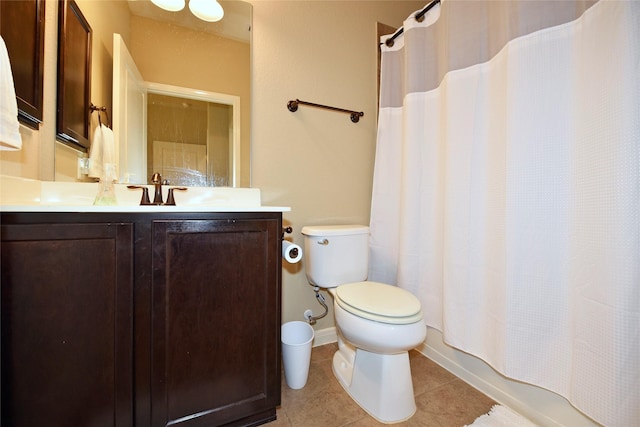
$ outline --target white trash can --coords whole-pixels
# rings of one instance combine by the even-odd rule
[[[310,362],[312,343],[314,336],[314,330],[308,323],[301,321],[293,321],[285,323],[281,327],[282,355],[286,383],[292,389],[300,389],[304,387],[307,381]]]

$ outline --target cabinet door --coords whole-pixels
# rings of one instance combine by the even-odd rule
[[[8,224],[4,222],[1,228],[1,383],[1,410],[2,426],[132,426],[132,295],[132,224]]]
[[[37,130],[43,118],[44,29],[45,19],[45,9],[44,0],[24,0],[22,1],[0,1],[0,33],[6,45],[11,66],[17,100],[19,121]]]
[[[90,146],[89,136],[90,130],[92,30],[78,4],[73,0],[60,0],[58,4],[58,69],[57,104],[57,138],[66,143],[77,144],[87,150]]]
[[[259,220],[215,220],[153,221],[152,350],[152,425],[216,426],[236,422],[243,425],[275,418],[275,408],[280,399],[279,340],[280,308],[280,259],[278,255],[281,221],[272,219]]]

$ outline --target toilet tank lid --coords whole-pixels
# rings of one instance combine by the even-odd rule
[[[302,235],[313,236],[337,236],[361,234],[369,234],[369,227],[362,225],[323,225],[321,226],[304,226],[301,231]]]

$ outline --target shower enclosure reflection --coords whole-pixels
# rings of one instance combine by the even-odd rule
[[[212,186],[232,186],[234,173],[233,118],[233,109],[231,105],[156,93],[149,93],[147,100],[147,174],[157,171],[172,184],[179,185]]]

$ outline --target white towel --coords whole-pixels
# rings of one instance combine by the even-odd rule
[[[23,147],[19,129],[17,102],[11,68],[7,50],[4,40],[0,36],[0,150],[19,150]]]
[[[103,124],[95,128],[93,139],[91,143],[89,159],[89,177],[105,179],[109,179],[113,181],[117,181],[117,168],[115,156],[114,136],[112,130]],[[104,176],[108,170],[112,171],[110,176]],[[114,165],[114,168],[106,168],[108,164]]]
[[[483,415],[477,418],[474,423],[464,427],[538,427],[534,423],[514,412],[506,407],[499,405],[494,405],[488,414]]]

